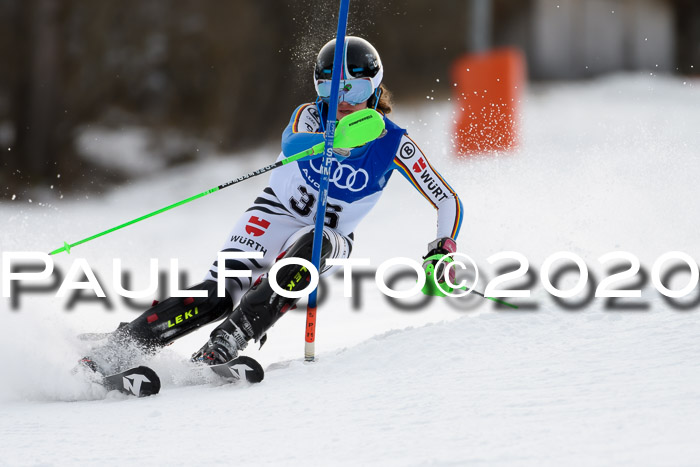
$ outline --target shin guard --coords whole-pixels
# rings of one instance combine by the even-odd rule
[[[270,284],[271,277],[263,274],[242,298],[240,303],[227,319],[211,333],[213,337],[220,329],[232,334],[238,328],[246,331],[249,336],[257,341],[263,340],[266,333],[275,323],[282,316],[295,305],[299,298],[285,297],[274,292]],[[299,291],[307,287],[310,280],[310,272],[303,266],[296,263],[280,268],[276,277],[276,282],[283,288],[290,291]],[[313,230],[300,237],[280,259],[294,257],[311,260],[313,241]],[[331,255],[332,245],[327,235],[324,231],[323,238],[320,270],[324,269],[326,259]]]
[[[139,344],[148,348],[157,348],[162,347],[202,326],[222,318],[232,310],[232,301],[228,295],[221,297],[217,297],[217,283],[213,281],[205,281],[192,287],[187,290],[207,290],[207,297],[171,297],[155,305],[131,322],[115,331],[121,338],[129,338]]]

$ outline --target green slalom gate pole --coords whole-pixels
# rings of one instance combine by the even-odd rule
[[[326,142],[321,142],[306,150],[277,162],[237,178],[190,197],[101,232],[73,243],[64,242],[63,246],[52,251],[48,255],[53,255],[63,252],[70,253],[72,248],[170,210],[253,177],[307,157],[312,157],[323,154]],[[336,134],[336,138],[333,143],[334,147],[343,148],[360,146],[379,137],[384,129],[384,121],[380,114],[371,109],[366,109],[348,116],[338,123],[338,130]]]

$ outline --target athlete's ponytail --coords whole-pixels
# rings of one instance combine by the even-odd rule
[[[375,108],[376,103],[376,109],[384,114],[389,114],[392,110],[392,94],[386,87],[383,83],[379,85],[380,95],[378,103],[377,102],[376,94],[372,96],[368,101],[368,108]]]

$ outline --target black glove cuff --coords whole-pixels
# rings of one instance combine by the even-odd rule
[[[457,252],[456,242],[452,238],[448,237],[442,237],[444,238],[439,238],[428,244],[428,254],[422,258],[425,259],[437,254],[444,255],[451,253]]]

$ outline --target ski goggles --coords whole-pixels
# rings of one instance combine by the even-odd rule
[[[338,95],[338,102],[344,101],[352,105],[357,105],[366,101],[371,97],[374,92],[374,88],[370,79],[365,78],[340,80],[340,87]],[[315,80],[315,85],[318,96],[326,103],[329,103],[332,87],[331,80]]]

